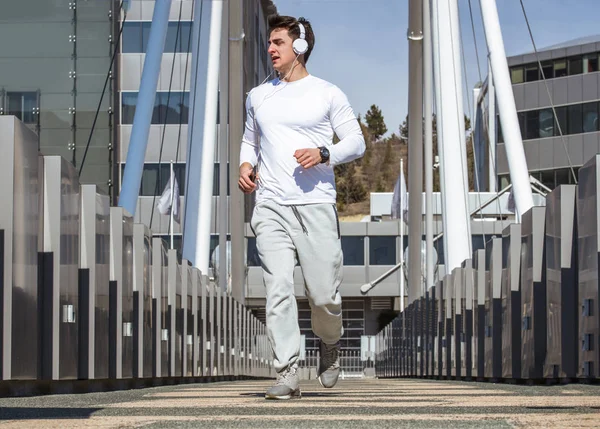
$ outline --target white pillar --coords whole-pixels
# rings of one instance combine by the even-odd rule
[[[426,208],[425,212],[426,222],[426,262],[425,291],[428,291],[434,284],[433,232],[433,152],[432,139],[433,135],[432,124],[432,101],[433,96],[432,87],[433,83],[432,54],[432,42],[430,0],[424,0],[423,5],[423,25],[424,41],[423,50],[424,116],[424,158],[425,178]]]
[[[212,195],[217,123],[217,108],[223,2],[218,0],[209,1],[197,0],[195,8],[194,27],[200,26],[199,48],[192,53],[193,68],[196,73],[191,76],[193,87],[189,97],[192,108],[190,112],[188,149],[187,153],[187,179],[184,227],[184,237],[183,258],[188,260],[203,273],[208,273],[210,234],[210,222],[212,215]],[[199,43],[194,40],[194,47]]]
[[[408,94],[409,106],[409,134],[408,139],[409,155],[411,162],[408,169],[409,174],[408,187],[409,196],[413,196],[409,203],[409,221],[410,225],[409,234],[408,301],[408,305],[421,297],[422,289],[421,254],[422,226],[422,187],[423,175],[422,171],[423,159],[423,130],[422,125],[423,117],[422,64],[423,66],[422,33],[423,16],[421,0],[409,0],[409,90]]]
[[[441,114],[441,95],[440,54],[439,43],[438,20],[437,12],[438,4],[438,0],[432,0],[430,13],[431,17],[431,27],[433,55],[434,90],[436,109],[436,126],[439,163],[440,190],[442,196],[445,195],[445,185],[443,180],[444,174],[444,156],[443,145],[444,141],[443,130],[443,118]],[[448,228],[447,219],[444,215],[446,212],[446,200],[441,197],[442,219],[442,227],[444,232]],[[444,237],[443,242],[443,247],[444,255],[448,254],[447,246],[448,242]]]
[[[485,152],[485,145],[481,145],[481,139],[485,140],[485,136],[481,133],[476,131],[479,124],[477,119],[478,111],[480,110],[478,102],[481,91],[481,87],[476,87],[472,89],[473,101],[473,109],[471,113],[471,122],[472,132],[471,136],[472,140],[474,161],[474,172],[480,167],[478,157],[478,153],[476,150],[478,145]],[[484,192],[480,182],[484,179],[477,173],[474,178],[475,180],[475,185],[474,190],[477,192]],[[481,156],[479,159],[483,159]]]
[[[528,171],[512,88],[495,0],[480,0],[484,27],[495,83],[498,88],[497,97],[500,118],[510,174],[511,182],[513,186],[518,222],[522,215],[533,206],[533,200]]]
[[[454,10],[457,0],[437,0],[437,6],[433,11],[437,24],[437,52],[436,56],[439,60],[438,90],[438,122],[441,117],[441,134],[443,138],[443,143],[440,148],[440,161],[443,166],[440,177],[444,187],[442,197],[444,204],[443,220],[444,226],[444,243],[446,272],[450,272],[455,268],[460,267],[463,261],[471,257],[470,219],[467,196],[466,157],[464,134],[464,114],[462,106],[462,91],[460,67],[456,62],[457,54],[460,48],[459,40],[457,40],[459,23],[456,19],[457,15]]]

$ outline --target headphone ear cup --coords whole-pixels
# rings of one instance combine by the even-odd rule
[[[301,55],[307,52],[308,48],[308,43],[305,39],[299,38],[293,41],[293,48],[294,52],[298,55]]]

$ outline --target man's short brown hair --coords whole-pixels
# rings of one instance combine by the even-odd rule
[[[305,38],[308,44],[308,49],[304,55],[304,62],[307,62],[313,49],[315,41],[315,37],[310,22],[305,19],[306,18],[301,17],[297,19],[290,16],[273,15],[268,18],[269,32],[269,36],[273,30],[280,29],[288,29],[288,34],[294,41],[300,37],[300,29],[298,23],[302,23],[305,28]]]

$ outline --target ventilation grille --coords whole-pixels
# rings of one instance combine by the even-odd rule
[[[370,302],[371,310],[391,310],[392,308],[392,299],[388,297],[383,297],[379,298],[371,298],[371,304]]]

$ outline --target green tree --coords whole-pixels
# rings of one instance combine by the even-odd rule
[[[347,163],[336,167],[336,178],[337,198],[338,208],[342,211],[347,205],[363,201],[367,198],[367,190],[363,184],[356,178],[356,169],[354,163]]]
[[[370,134],[375,142],[377,140],[387,132],[387,128],[385,124],[383,115],[379,107],[373,104],[367,112],[365,116],[365,120]]]
[[[388,183],[391,180],[393,167],[396,162],[396,157],[393,150],[392,143],[392,139],[387,139],[386,148],[383,159],[380,169],[381,173],[381,177],[384,183]]]

